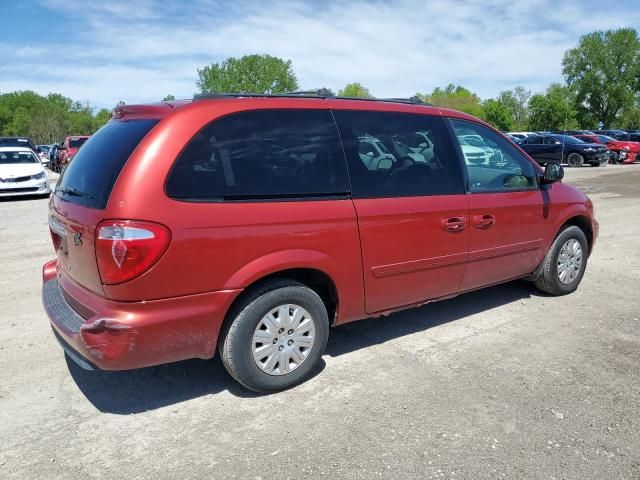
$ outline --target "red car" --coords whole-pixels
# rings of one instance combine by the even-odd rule
[[[590,200],[575,187],[561,183],[562,167],[551,163],[545,170],[496,130],[473,116],[410,102],[359,100],[315,96],[213,96],[186,101],[117,107],[112,120],[88,140],[61,177],[50,202],[49,227],[57,258],[43,268],[43,302],[54,332],[68,355],[83,367],[108,370],[131,369],[219,353],[230,374],[248,388],[261,392],[278,391],[303,381],[317,368],[326,345],[330,327],[422,304],[515,279],[528,278],[540,289],[556,296],[571,293],[578,287],[599,230]],[[479,138],[491,153],[478,162],[463,139]],[[379,143],[377,153],[363,150],[363,143]],[[406,139],[422,137],[420,145]]]
[[[614,152],[615,158],[618,163],[631,164],[635,162],[637,157],[640,152],[640,142],[636,142],[617,140],[609,136],[597,134],[580,134],[578,135],[573,135],[574,137],[589,143],[596,143],[603,144],[610,150]]]
[[[67,136],[58,151],[58,160],[55,166],[58,171],[61,171],[73,158],[77,153],[80,148],[90,137],[88,136]]]

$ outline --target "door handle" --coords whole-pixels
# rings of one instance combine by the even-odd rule
[[[482,215],[477,215],[473,216],[473,224],[475,228],[482,229],[488,229],[496,223],[496,219],[493,215],[486,214]]]
[[[466,220],[462,217],[450,217],[452,218],[443,219],[441,223],[443,228],[447,231],[452,232],[458,232],[464,230],[466,226]]]

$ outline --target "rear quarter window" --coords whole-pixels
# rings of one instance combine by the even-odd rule
[[[95,209],[104,209],[116,180],[132,152],[149,131],[159,122],[155,119],[142,119],[138,120],[112,120],[100,129],[84,143],[59,179],[55,194],[69,202]]]
[[[184,201],[227,201],[272,199],[323,198],[347,195],[349,191],[348,178],[345,161],[336,125],[329,110],[256,110],[232,114],[213,121],[199,132],[187,145],[174,164],[166,183],[166,192],[170,197]]]

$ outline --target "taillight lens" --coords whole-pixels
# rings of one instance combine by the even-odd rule
[[[155,223],[131,221],[107,221],[101,223],[97,229],[95,247],[98,267],[103,284],[118,284],[132,279],[142,274],[154,265],[166,250],[169,244],[171,236],[170,231],[165,227]]]

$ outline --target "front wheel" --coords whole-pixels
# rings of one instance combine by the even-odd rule
[[[567,166],[569,167],[573,167],[578,168],[583,166],[584,162],[584,157],[581,155],[577,153],[573,152],[574,153],[570,153],[567,157]]]
[[[587,262],[588,252],[588,244],[585,234],[578,226],[567,226],[557,236],[544,259],[541,274],[535,281],[536,287],[542,291],[554,295],[563,295],[571,293],[577,289],[583,277]]]
[[[327,343],[329,327],[328,315],[324,304],[316,292],[297,282],[286,280],[278,280],[268,283],[248,296],[230,315],[229,322],[220,344],[220,353],[224,366],[236,380],[248,389],[263,393],[275,392],[289,388],[306,380],[318,365]]]

